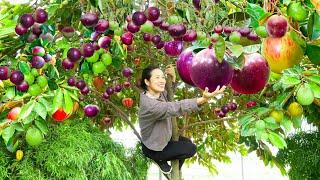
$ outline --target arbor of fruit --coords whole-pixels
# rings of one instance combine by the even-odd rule
[[[320,89],[319,64],[319,53],[320,17],[310,3],[301,4],[293,2],[272,2],[272,8],[264,9],[258,0],[255,4],[246,2],[193,1],[193,3],[165,1],[157,1],[153,7],[135,7],[135,1],[127,1],[119,2],[98,0],[89,2],[81,1],[68,1],[50,3],[45,11],[39,3],[36,8],[18,6],[10,10],[11,5],[7,4],[3,11],[5,21],[1,26],[5,27],[1,33],[0,66],[1,91],[2,93],[0,111],[3,118],[0,128],[1,135],[8,150],[13,153],[24,144],[24,138],[30,146],[39,145],[51,124],[67,120],[72,116],[89,119],[103,130],[110,128],[122,129],[129,125],[135,132],[139,136],[133,125],[137,120],[139,89],[139,77],[142,69],[151,64],[156,64],[163,68],[170,64],[175,64],[180,78],[175,94],[169,89],[169,93],[175,100],[200,96],[202,88],[209,87],[210,92],[220,85],[230,85],[225,94],[202,108],[202,113],[185,115],[174,120],[180,129],[175,132],[192,138],[198,146],[198,154],[190,160],[207,166],[211,172],[217,172],[212,160],[230,162],[230,158],[225,154],[229,151],[239,151],[243,155],[250,151],[257,150],[257,155],[267,164],[276,164],[284,174],[284,167],[271,152],[268,146],[274,146],[281,149],[287,147],[284,138],[294,128],[299,128],[303,119],[307,118],[309,122],[318,125]],[[178,170],[174,169],[173,178],[177,180]]]

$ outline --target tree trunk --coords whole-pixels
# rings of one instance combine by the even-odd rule
[[[171,161],[172,170],[171,175],[171,179],[174,180],[180,180],[179,160],[173,160],[175,161]],[[173,127],[172,137],[173,141],[178,141],[179,137],[179,131],[177,123],[176,118],[172,118],[172,129]],[[168,99],[169,101],[173,101],[173,96],[174,96],[172,84],[172,80],[170,76],[169,76],[167,80],[167,84],[166,84],[168,95]]]

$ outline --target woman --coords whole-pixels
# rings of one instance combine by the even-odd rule
[[[157,67],[150,66],[144,69],[142,73],[141,86],[144,91],[140,95],[139,123],[142,139],[142,149],[144,154],[155,161],[158,165],[163,173],[168,174],[170,173],[172,168],[167,162],[167,161],[179,159],[179,166],[181,167],[185,159],[193,156],[196,152],[196,145],[194,144],[188,139],[184,137],[179,137],[179,141],[171,141],[172,133],[171,117],[180,116],[186,113],[199,110],[199,106],[209,101],[213,97],[218,94],[220,94],[224,91],[225,87],[220,88],[218,87],[214,92],[209,93],[207,87],[200,98],[186,99],[175,102],[168,102],[167,95],[165,88],[166,81],[164,73]],[[175,72],[173,67],[169,66],[166,70],[166,74],[170,75],[175,82]]]

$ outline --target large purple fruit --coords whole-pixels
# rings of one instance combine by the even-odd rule
[[[107,36],[103,36],[105,37],[101,37],[98,41],[98,44],[100,48],[108,48],[110,46],[111,42],[111,38]]]
[[[16,24],[15,31],[18,35],[22,35],[26,33],[27,33],[28,29],[29,28],[26,28],[20,24],[18,24],[17,26]]]
[[[15,70],[17,71],[14,71],[11,73],[10,80],[13,84],[18,85],[22,83],[24,79],[24,76],[21,71]]]
[[[197,34],[195,30],[188,30],[184,36],[183,37],[183,41],[190,42],[195,41],[197,38]]]
[[[21,25],[26,28],[27,28],[31,27],[34,23],[34,18],[33,20],[32,14],[25,14],[21,16],[20,21]]]
[[[288,23],[285,17],[277,15],[272,15],[274,16],[269,17],[267,21],[267,28],[268,34],[272,37],[280,38],[281,37],[285,35],[288,29]]]
[[[0,80],[7,80],[9,78],[10,74],[10,69],[6,66],[0,66]]]
[[[164,49],[165,49],[165,53],[170,56],[176,56],[180,55],[183,49],[183,42],[181,41],[171,41],[169,42],[165,42]]]
[[[92,27],[96,25],[98,23],[99,19],[97,15],[93,13],[87,13],[83,15],[82,15],[80,19],[81,23],[85,26],[88,27]]]
[[[136,11],[138,12],[133,13],[132,18],[133,23],[137,25],[138,26],[139,26],[145,23],[147,19],[146,14],[145,16],[144,12]]]
[[[191,79],[190,72],[192,65],[192,60],[194,56],[194,54],[191,48],[187,48],[189,49],[186,49],[181,53],[177,59],[176,64],[177,70],[179,75],[182,80],[183,81],[188,84],[192,86],[195,86]]]
[[[22,83],[16,86],[16,89],[21,92],[26,92],[29,88],[29,86],[27,82],[25,81],[22,82]]]
[[[34,12],[34,13],[33,17],[35,21],[35,22],[39,23],[43,23],[47,21],[48,15],[46,11],[40,8],[38,9]]]
[[[168,30],[169,26],[170,26],[168,22],[162,21],[162,23],[160,25],[160,29],[166,31]]]
[[[82,45],[80,50],[81,54],[85,57],[91,57],[93,54],[95,50],[94,46],[90,43],[86,43]]]
[[[162,24],[163,20],[162,21],[161,17],[160,17],[154,21],[152,21],[153,25],[158,27]]]
[[[40,69],[44,66],[45,62],[45,61],[42,57],[38,56],[33,56],[31,63],[32,67],[38,69]]]
[[[77,48],[70,48],[67,53],[67,57],[68,57],[70,61],[75,62],[79,60],[80,60],[81,56],[81,53],[79,49]]]
[[[101,19],[100,19],[95,27],[95,31],[100,33],[104,33],[109,27],[109,22],[107,20]]]
[[[93,105],[89,104],[91,105],[86,105],[84,108],[85,115],[88,117],[92,117],[96,116],[99,112],[100,111],[98,106],[97,105]]]
[[[45,54],[43,57],[43,59],[46,61],[44,62],[48,62],[52,60],[52,55],[50,54]]]
[[[129,77],[133,74],[133,70],[132,69],[127,67],[128,68],[124,68],[122,72],[123,76],[128,77]]]
[[[191,78],[194,84],[198,87],[204,90],[206,86],[207,87],[209,88],[209,92],[213,92],[217,87],[218,86],[228,85],[232,78],[233,70],[231,66],[224,60],[220,64],[218,61],[215,55],[214,49],[205,49],[196,54],[192,61],[191,74]]]
[[[32,48],[32,55],[35,56],[44,56],[45,54],[45,49],[43,47],[39,46],[36,46]]]
[[[71,86],[75,86],[76,84],[76,79],[73,75],[72,77],[69,77],[67,81],[68,85]]]
[[[149,7],[147,10],[147,16],[148,20],[153,21],[157,20],[159,18],[160,14],[160,10],[158,8],[154,7]]]
[[[69,70],[73,68],[74,68],[74,63],[67,58],[63,60],[62,63],[62,67],[67,70]]]
[[[182,24],[173,24],[175,25],[170,25],[168,29],[169,33],[172,37],[179,37],[183,36],[186,32],[186,27]]]
[[[245,59],[243,67],[239,70],[234,70],[233,78],[232,78],[231,82],[231,86],[236,92],[244,94],[255,94],[262,90],[265,86],[268,80],[270,71],[269,68],[267,61],[265,60],[263,56],[257,53],[251,53],[253,54],[245,55]]]
[[[40,24],[36,23],[35,22],[31,29],[33,33],[34,34],[38,36],[42,33],[41,26]]]
[[[139,31],[140,30],[140,26],[139,26],[132,22],[129,22],[127,26],[128,31],[132,33],[135,33]]]
[[[124,33],[121,37],[121,40],[123,44],[127,45],[131,45],[133,41],[133,37],[132,33],[128,32]]]
[[[84,80],[80,80],[76,82],[76,87],[80,90],[82,90],[85,86],[86,88],[86,84]]]

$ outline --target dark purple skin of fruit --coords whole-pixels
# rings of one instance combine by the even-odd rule
[[[82,15],[80,19],[81,23],[85,26],[88,27],[92,27],[96,25],[98,23],[99,19],[97,15],[93,13],[87,13],[83,15]]]
[[[177,59],[176,63],[176,67],[179,75],[183,82],[184,82],[192,86],[195,86],[191,79],[190,73],[192,65],[192,60],[194,56],[194,54],[191,48],[187,48],[189,49],[186,49],[181,53]]]
[[[48,62],[52,60],[52,56],[49,54],[45,54],[43,57],[43,59],[46,61],[44,62]]]
[[[95,105],[86,105],[84,108],[85,115],[88,117],[92,117],[96,116],[99,112],[99,107]]]
[[[67,58],[63,60],[62,63],[62,67],[67,70],[73,69],[74,67],[74,63]]]
[[[101,34],[101,33],[95,31],[91,33],[91,40],[93,41],[97,41],[99,37]]]
[[[168,23],[164,21],[163,21],[160,26],[161,31],[162,30],[167,31],[170,25],[168,24],[170,23]]]
[[[69,77],[67,82],[69,86],[75,86],[76,84],[76,78],[74,77]]]
[[[10,80],[13,84],[17,85],[21,84],[24,80],[24,76],[22,72],[17,70],[15,71],[14,71],[11,73]]]
[[[99,50],[100,48],[98,44],[98,43],[95,42],[94,41],[93,46],[95,50]]]
[[[222,112],[226,114],[227,112],[228,114],[229,110],[228,106],[222,106],[221,109]]]
[[[271,37],[275,37],[277,38],[281,37],[285,35],[288,29],[288,23],[286,19],[282,16],[274,15],[267,20],[267,29],[268,33]]]
[[[225,117],[225,113],[224,113],[221,111],[216,115],[221,118]]]
[[[32,14],[25,14],[21,16],[20,19],[20,23],[23,27],[27,28],[31,27],[34,23],[35,22],[32,16]]]
[[[38,56],[33,56],[31,63],[32,67],[38,69],[40,69],[44,66],[45,62],[45,61],[42,57]]]
[[[233,102],[229,102],[231,103],[227,103],[229,104],[227,105],[229,109],[229,110],[234,111],[237,109],[237,104]]]
[[[168,41],[170,42],[165,42],[164,49],[165,49],[165,53],[170,56],[176,56],[180,55],[183,49],[183,42],[181,41]]]
[[[95,50],[93,45],[90,43],[86,43],[82,45],[80,51],[82,55],[82,56],[87,57],[91,57],[93,54]]]
[[[131,86],[131,83],[127,81],[123,83],[123,87],[128,88]]]
[[[104,48],[104,49],[109,47],[111,43],[111,38],[107,36],[103,36],[105,37],[101,37],[98,42],[98,44],[100,48]]]
[[[69,38],[70,38],[74,35],[75,31],[73,27],[69,26],[65,26],[67,27],[63,27],[61,31],[64,37]]]
[[[135,33],[139,31],[140,30],[140,26],[137,25],[132,22],[129,22],[127,26],[127,30],[132,33]]]
[[[198,0],[193,0],[192,2],[194,7],[198,10],[202,9],[201,8],[200,3],[202,1]]]
[[[147,12],[147,19],[151,21],[154,21],[158,19],[160,15],[160,10],[158,8],[154,7],[149,7],[147,10],[148,14]]]
[[[106,92],[103,93],[103,98],[106,99],[110,99],[110,95]]]
[[[40,27],[41,27],[41,25],[37,23],[36,23],[32,26],[32,30],[33,34],[34,34],[38,36],[42,33],[42,31]]]
[[[233,73],[233,69],[231,65],[226,61],[224,59],[220,64],[218,61],[215,55],[214,49],[208,49],[210,48],[202,50],[195,55],[192,60],[192,65],[190,73],[193,83],[198,87],[204,90],[206,86],[207,88],[208,86],[209,92],[213,92],[219,85],[221,87],[229,84],[232,78]]]
[[[224,33],[229,34],[234,31],[234,28],[227,26],[223,28]]]
[[[234,72],[233,77],[230,84],[232,89],[239,93],[244,94],[255,94],[261,91],[266,85],[268,81],[269,77],[270,69],[267,62],[264,58],[263,56],[258,53],[254,53],[250,54],[244,55],[245,59],[244,64],[240,70],[236,70],[235,68]]]
[[[151,40],[152,40],[152,41],[156,46],[161,40],[161,39],[160,35],[156,35],[154,36],[153,36]]]
[[[22,82],[22,83],[16,86],[16,89],[21,92],[26,92],[28,90],[29,86],[27,82],[25,81]]]
[[[38,36],[32,33],[31,33],[28,35],[27,42],[31,43],[32,42],[36,39],[38,38]]]
[[[106,90],[106,92],[110,95],[111,95],[115,92],[114,91],[113,87],[108,87]]]
[[[184,36],[183,37],[183,41],[190,42],[195,41],[197,38],[197,34],[195,30],[188,30]]]
[[[186,27],[182,24],[173,24],[175,25],[170,25],[168,29],[169,33],[172,37],[179,37],[183,36],[186,32]]]
[[[154,26],[159,27],[162,23],[163,21],[160,16],[157,20],[153,21],[152,22]]]
[[[162,49],[164,46],[165,42],[164,41],[160,41],[157,45],[156,43],[156,48],[158,49]]]
[[[144,33],[143,36],[144,41],[151,41],[152,35],[149,33]]]
[[[214,32],[219,34],[223,32],[223,27],[220,25],[218,25],[214,27]]]
[[[104,33],[109,27],[109,22],[107,20],[101,19],[100,19],[95,27],[95,31],[100,33]]]
[[[28,28],[23,27],[21,24],[18,24],[15,28],[15,30],[16,34],[20,35],[24,35],[26,32],[27,34]]]
[[[43,23],[47,21],[48,17],[48,16],[47,12],[43,9],[39,9],[41,8],[37,9],[34,13],[33,17],[35,21],[35,22],[39,23]]]
[[[237,31],[241,34],[242,37],[247,37],[247,35],[249,35],[251,31],[250,30],[249,28],[245,27],[241,28]]]
[[[7,80],[10,76],[10,69],[6,66],[0,66],[0,80]]]
[[[130,45],[132,44],[133,40],[133,36],[131,32],[127,32],[125,33],[121,36],[121,40],[123,44]]]
[[[138,26],[139,26],[145,23],[147,19],[146,14],[145,16],[144,12],[136,11],[138,12],[133,13],[132,18],[133,23],[137,25]]]
[[[247,35],[247,38],[252,41],[258,41],[259,39],[258,35],[254,32],[252,31],[251,30],[250,34]]]
[[[80,60],[81,56],[81,51],[77,48],[70,48],[68,51],[67,56],[70,61],[75,62],[79,60]]]
[[[80,90],[81,94],[86,95],[91,91],[89,90],[88,86],[85,86],[84,88]]]
[[[116,92],[120,92],[122,90],[122,86],[120,85],[116,85],[114,88],[115,93]]]
[[[125,77],[129,77],[133,74],[133,70],[130,68],[124,68],[122,72],[123,76]]]
[[[76,87],[80,90],[82,90],[85,86],[86,88],[86,84],[84,80],[80,80],[76,82]]]

